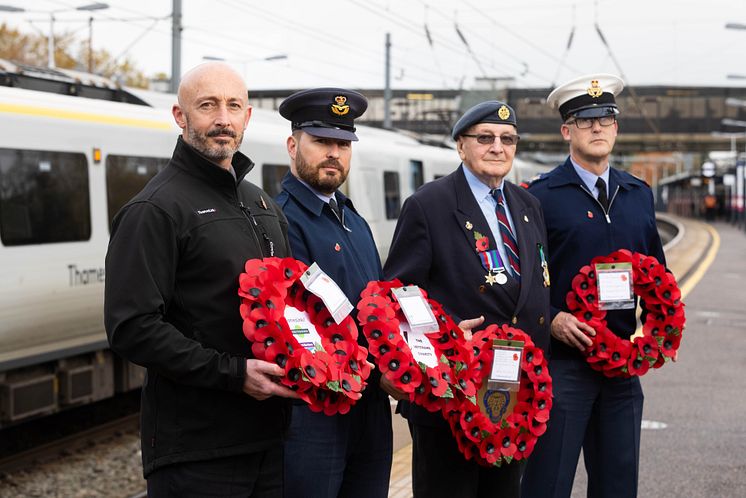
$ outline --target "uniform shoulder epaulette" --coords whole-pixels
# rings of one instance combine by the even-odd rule
[[[622,171],[622,173],[626,173],[634,179],[638,181],[643,184],[649,188],[651,188],[650,186],[645,179],[627,171]]]
[[[534,183],[541,180],[545,175],[544,173],[540,173],[527,180],[521,181],[520,186],[526,189],[527,189]]]

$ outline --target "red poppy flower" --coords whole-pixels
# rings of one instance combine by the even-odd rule
[[[368,350],[360,345],[354,357],[349,359],[349,368],[351,373],[359,375],[365,380],[369,377],[371,370],[371,364],[367,360],[368,354]]]
[[[486,251],[489,247],[489,241],[488,237],[484,236],[476,240],[476,242],[475,247],[477,252],[482,252]]]
[[[460,427],[466,437],[473,442],[479,443],[482,438],[482,419],[484,416],[477,410],[466,410],[461,414],[460,421]]]
[[[357,348],[357,344],[350,341],[339,340],[330,345],[331,355],[336,365],[345,365],[352,358]]]
[[[392,350],[379,357],[378,362],[379,368],[382,374],[393,373],[392,377],[397,376],[397,372],[407,366],[410,362],[410,356],[399,350]]]
[[[531,455],[537,441],[537,437],[529,432],[523,432],[518,435],[515,440],[516,446],[516,451],[513,457],[518,460],[520,459],[524,459]]]
[[[652,315],[653,314],[648,314],[647,318],[643,326],[643,333],[646,335],[659,336],[663,336],[667,333],[665,331],[666,325],[665,316],[661,315],[657,317]]]
[[[500,449],[502,442],[497,440],[497,439],[494,435],[490,435],[482,441],[479,447],[479,455],[490,465],[495,464],[502,455]]]
[[[358,302],[357,309],[359,310],[358,317],[362,322],[366,322],[371,312],[375,309],[384,308],[387,304],[387,300],[384,296],[376,295],[374,296],[367,296],[363,298]]]
[[[462,391],[464,395],[469,397],[477,395],[477,388],[468,369],[464,368],[455,374],[455,378],[456,386]]]
[[[277,341],[265,348],[264,357],[264,361],[274,363],[287,370],[288,364],[288,360],[291,354],[284,341]]]
[[[547,424],[534,419],[529,426],[529,430],[531,434],[537,437],[543,435],[546,431]]]
[[[508,457],[513,458],[517,450],[516,442],[516,438],[518,434],[516,429],[512,428],[508,428],[501,431],[500,447],[500,451],[503,457]]]
[[[626,365],[632,349],[632,345],[627,341],[619,341],[611,350],[610,356],[606,368],[609,369],[615,369]]]
[[[648,359],[657,359],[658,355],[658,347],[659,345],[655,337],[651,336],[644,336],[635,338],[634,345],[637,349],[640,355]]]
[[[537,365],[532,365],[528,368],[526,372],[529,379],[533,382],[540,382],[545,381],[549,379],[547,366],[543,364]]]
[[[290,258],[284,258],[279,261],[278,266],[279,272],[283,278],[282,285],[287,288],[294,284],[307,267],[303,262]]]
[[[629,359],[627,363],[627,368],[631,376],[632,375],[644,375],[648,370],[650,366],[650,361],[641,355],[639,354],[633,354]]]
[[[349,398],[354,399],[359,399],[362,395],[362,391],[361,393],[363,387],[360,381],[354,376],[346,372],[342,372],[340,380],[340,387],[343,393]]]
[[[328,416],[339,414],[343,415],[348,413],[352,406],[353,402],[351,398],[347,396],[337,396],[334,402],[331,401],[325,406],[324,413]]]
[[[669,358],[673,358],[677,352],[681,339],[681,333],[677,334],[668,334],[662,339],[661,344],[661,353],[665,356]]]
[[[305,350],[300,353],[300,365],[304,378],[316,386],[323,386],[326,382],[328,376],[327,373],[328,365],[318,356],[313,354],[306,350]]]
[[[425,372],[426,379],[429,384],[429,390],[435,397],[442,397],[448,389],[448,382],[444,379],[440,368],[436,368],[428,367]]]

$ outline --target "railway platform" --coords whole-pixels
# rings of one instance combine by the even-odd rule
[[[746,363],[743,352],[746,339],[746,258],[746,233],[726,223],[707,224],[691,219],[674,218],[681,228],[681,236],[666,247],[668,264],[679,280],[686,306],[687,324],[677,361],[642,377],[645,396],[638,496],[669,498],[729,497],[746,496],[746,427],[743,414],[746,409]],[[108,496],[144,498],[145,485],[141,473],[139,437],[133,432],[112,437],[108,443],[92,445],[82,450],[71,450],[65,457],[29,465],[24,470],[0,475],[0,498],[23,496]],[[411,497],[411,445],[405,419],[394,415],[395,452],[389,491],[390,498]],[[580,463],[572,498],[585,497],[586,476]]]
[[[742,393],[746,392],[746,365],[743,354],[746,336],[746,233],[726,223],[707,224],[693,219],[670,216],[668,220],[678,224],[680,234],[665,247],[668,266],[678,279],[686,307],[687,322],[678,360],[642,377],[645,399],[638,496],[679,497],[715,497],[746,496],[746,426],[743,414],[746,408]],[[411,498],[411,443],[405,421],[394,414],[395,450],[389,493],[390,498]],[[572,497],[585,497],[587,481],[581,458]]]

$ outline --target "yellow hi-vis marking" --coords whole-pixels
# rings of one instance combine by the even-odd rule
[[[46,117],[57,119],[71,120],[104,124],[125,126],[154,129],[170,130],[171,126],[169,122],[144,119],[130,118],[83,112],[23,105],[0,103],[0,113],[16,114]]]

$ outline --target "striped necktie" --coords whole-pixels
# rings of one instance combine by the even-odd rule
[[[497,204],[496,211],[500,233],[508,259],[509,265],[515,278],[520,282],[520,268],[518,247],[516,238],[512,231],[506,214],[503,195],[501,189],[494,189],[490,191]]]

